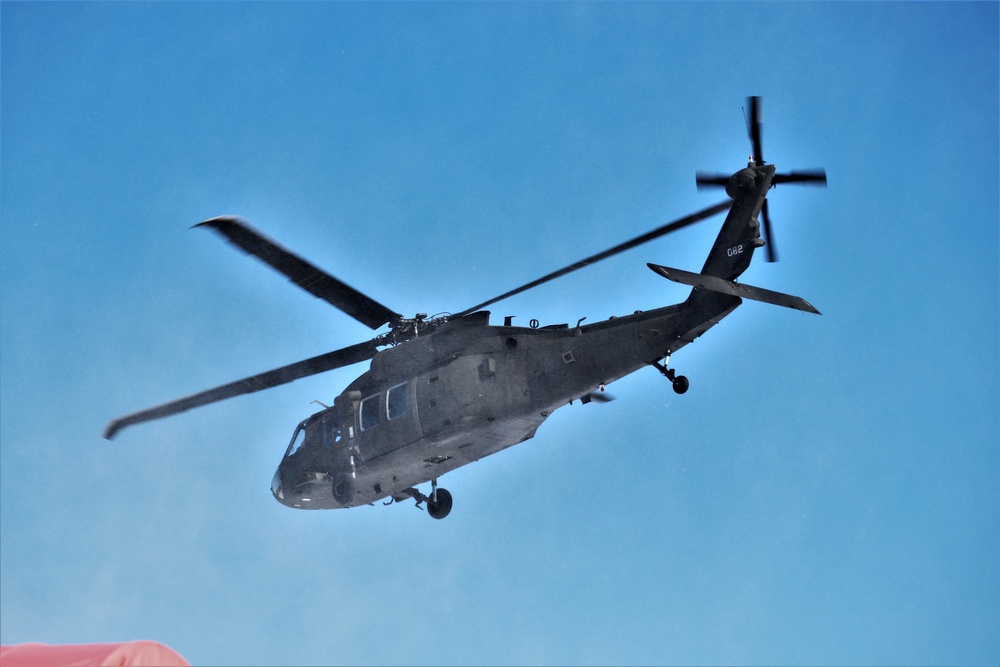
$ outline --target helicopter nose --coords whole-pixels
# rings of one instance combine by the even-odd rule
[[[284,502],[284,495],[281,481],[280,470],[275,473],[271,483],[271,491],[275,498],[281,502]]]

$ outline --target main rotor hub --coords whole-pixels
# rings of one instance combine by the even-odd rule
[[[429,318],[426,313],[418,313],[412,318],[397,318],[390,324],[391,330],[376,337],[374,341],[377,346],[394,346],[429,333],[436,329],[450,320],[452,315],[444,314],[436,315]]]

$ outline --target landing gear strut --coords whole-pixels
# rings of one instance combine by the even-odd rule
[[[690,385],[688,378],[682,375],[677,375],[673,369],[669,369],[666,365],[669,361],[669,355],[666,355],[663,365],[656,361],[650,363],[662,373],[667,379],[671,381],[673,389],[677,394],[684,394],[688,389]]]
[[[435,519],[443,519],[450,513],[453,503],[452,495],[446,489],[437,487],[437,481],[435,478],[432,482],[432,490],[430,496],[423,495],[418,489],[412,487],[404,491],[417,502],[417,507],[421,509],[420,504],[426,501],[428,514]]]

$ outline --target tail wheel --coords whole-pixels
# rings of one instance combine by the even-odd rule
[[[427,500],[427,510],[429,515],[435,519],[442,519],[449,515],[452,508],[453,500],[450,492],[442,488],[438,488],[432,497]]]
[[[672,382],[673,390],[678,394],[684,394],[689,388],[690,384],[688,378],[685,376],[676,376]]]

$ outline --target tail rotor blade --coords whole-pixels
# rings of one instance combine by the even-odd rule
[[[696,185],[699,190],[715,187],[725,187],[732,176],[719,173],[698,172],[696,175]]]
[[[748,103],[750,110],[749,129],[754,161],[758,164],[765,164],[762,148],[761,134],[762,114],[762,98],[758,96],[753,96],[748,98]]]
[[[777,253],[772,228],[768,211],[768,201],[765,199],[762,206],[761,213],[763,220],[763,227],[766,244],[766,261],[770,262],[774,262],[778,261]]]
[[[782,174],[775,174],[772,180],[772,184],[789,183],[812,184],[826,186],[827,182],[826,174],[824,169],[819,169],[815,170],[793,171]]]

